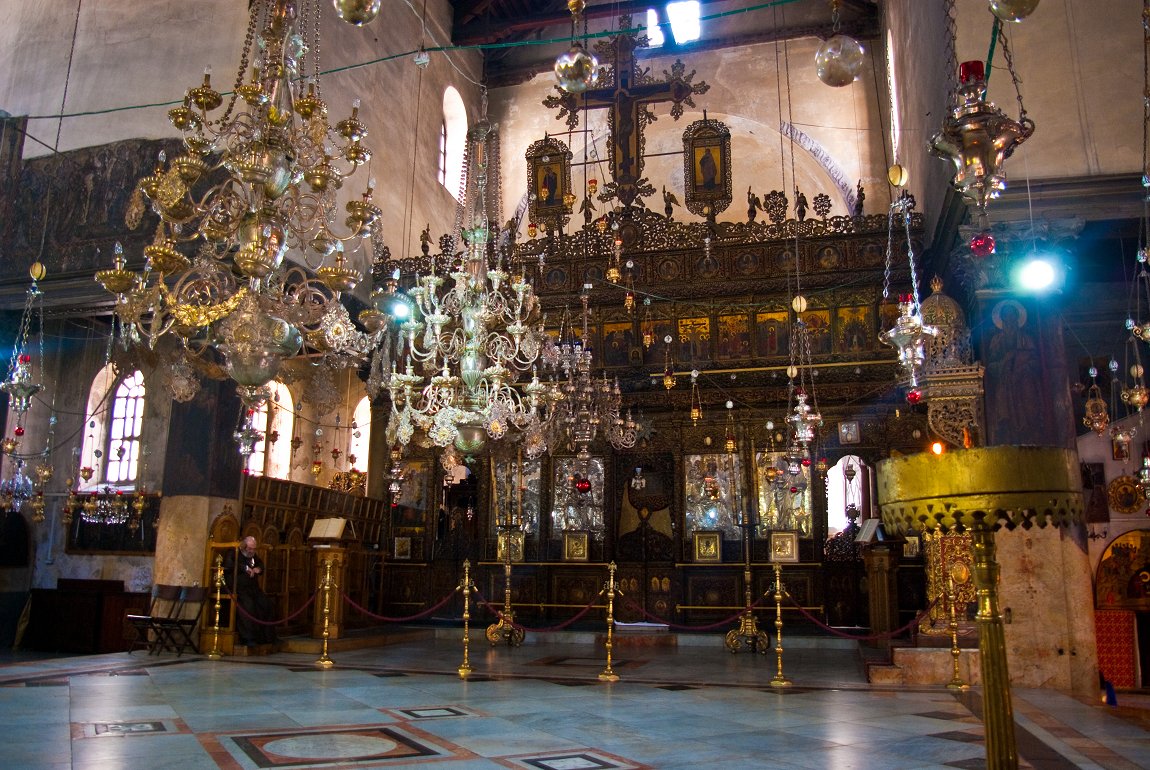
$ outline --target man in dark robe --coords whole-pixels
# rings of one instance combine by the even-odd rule
[[[273,620],[274,609],[270,599],[261,588],[259,580],[264,571],[264,563],[256,550],[257,542],[255,537],[249,536],[242,540],[239,549],[225,558],[225,576],[238,604],[236,615],[237,643],[244,646],[254,646],[264,644],[274,644],[277,640],[275,626],[257,622]]]

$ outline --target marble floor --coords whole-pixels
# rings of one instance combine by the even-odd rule
[[[599,682],[605,663],[602,647],[575,635],[560,644],[532,639],[519,648],[471,643],[472,675],[464,682],[456,674],[463,654],[458,631],[445,630],[377,648],[332,653],[333,669],[317,668],[314,654],[285,653],[211,661],[201,656],[126,654],[32,660],[0,659],[0,723],[6,726],[0,746],[0,768],[277,768],[420,767],[464,770],[499,767],[544,770],[729,767],[754,768],[985,768],[979,693],[952,693],[944,688],[877,688],[866,685],[859,651],[828,640],[791,639],[782,662],[792,687],[774,690],[769,683],[776,672],[776,655],[728,654],[714,637],[675,647],[618,645],[612,665],[621,681]],[[1023,768],[1150,768],[1150,709],[1085,703],[1053,691],[1014,691],[1014,709]]]

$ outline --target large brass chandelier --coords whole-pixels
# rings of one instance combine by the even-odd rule
[[[304,351],[325,366],[344,366],[364,360],[375,340],[357,330],[339,299],[363,277],[352,265],[354,251],[368,248],[368,239],[377,234],[381,212],[372,201],[372,184],[345,204],[342,226],[337,226],[337,191],[370,157],[356,101],[349,117],[331,125],[319,82],[320,0],[253,0],[236,84],[226,104],[206,72],[202,84],[187,91],[183,104],[169,111],[170,122],[183,133],[183,150],[173,158],[162,157],[154,172],[139,182],[128,223],[138,227],[146,201],[161,220],[141,271],[128,270],[124,254],[117,253],[112,268],[99,271],[95,278],[116,297],[115,311],[130,340],[154,348],[161,337],[173,333],[180,342],[178,365],[197,364],[200,371],[211,371],[216,361],[237,384],[245,404],[252,408],[267,398],[266,384],[278,375],[282,362]]]
[[[429,446],[450,447],[468,457],[481,452],[490,441],[517,434],[529,459],[546,452],[554,403],[562,397],[555,385],[540,379],[540,369],[551,370],[558,364],[558,349],[544,330],[544,316],[523,264],[513,265],[510,233],[499,229],[498,153],[498,132],[484,116],[468,131],[463,188],[454,235],[444,239],[443,253],[426,257],[412,276],[394,271],[390,285],[375,295],[376,307],[398,324],[398,339],[391,352],[390,371],[382,379],[390,394],[392,413],[388,428],[388,441],[405,447],[414,439]]]

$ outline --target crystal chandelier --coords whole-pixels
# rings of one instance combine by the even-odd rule
[[[339,296],[357,285],[362,275],[351,266],[352,257],[378,232],[380,211],[372,201],[372,184],[346,204],[342,227],[337,227],[337,191],[370,157],[356,101],[349,116],[331,126],[319,82],[320,0],[253,0],[237,81],[221,115],[214,114],[225,103],[207,71],[202,84],[187,91],[183,104],[169,111],[169,119],[184,135],[182,152],[172,159],[162,156],[154,172],[139,181],[128,216],[130,226],[139,226],[146,201],[160,220],[153,242],[143,250],[146,261],[141,271],[128,270],[126,258],[118,248],[112,268],[97,272],[96,280],[116,297],[115,312],[129,341],[153,347],[169,332],[179,337],[178,349],[188,363],[213,364],[219,359],[226,374],[238,383],[241,396],[250,409],[267,398],[266,384],[276,377],[282,363],[303,349],[327,366],[345,366],[365,359],[373,340],[355,328]],[[290,250],[299,262],[284,261]]]
[[[536,458],[547,449],[552,406],[559,397],[554,387],[539,380],[539,368],[553,369],[558,363],[558,349],[543,330],[543,313],[522,264],[513,275],[511,235],[491,226],[499,221],[498,132],[486,119],[485,109],[482,119],[468,131],[465,164],[464,196],[458,209],[455,236],[444,239],[443,253],[422,259],[421,268],[406,277],[397,269],[387,287],[372,294],[379,312],[399,324],[395,346],[384,345],[380,353],[390,358],[381,381],[390,393],[392,412],[387,431],[389,443],[407,446],[418,433],[419,444],[453,448],[468,457],[510,434],[522,437],[527,457]]]
[[[616,449],[635,447],[638,427],[629,410],[624,418],[621,414],[621,392],[617,379],[614,383],[605,377],[597,380],[591,376],[592,354],[589,344],[589,322],[588,295],[582,294],[582,332],[580,338],[564,340],[558,347],[558,364],[563,374],[558,390],[562,397],[553,408],[552,423],[557,434],[553,446],[565,445],[578,448],[579,459],[589,458],[588,445],[594,441],[599,433]]]

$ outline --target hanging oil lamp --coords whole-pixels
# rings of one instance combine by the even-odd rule
[[[1105,433],[1110,422],[1106,401],[1102,396],[1101,390],[1096,381],[1097,369],[1091,366],[1089,373],[1092,378],[1092,383],[1088,390],[1083,421],[1084,425],[1099,435]]]

